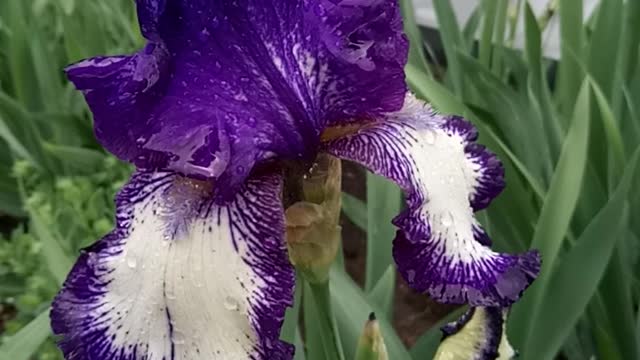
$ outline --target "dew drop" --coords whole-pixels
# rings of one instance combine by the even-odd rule
[[[133,269],[137,267],[137,259],[134,257],[128,257],[126,261],[128,266]]]
[[[175,330],[174,328],[173,339],[174,344],[179,345],[184,344],[186,338],[184,333],[180,330]]]
[[[407,271],[407,274],[408,278],[407,280],[410,284],[411,283],[415,280],[416,272],[416,271],[411,269]]]
[[[92,253],[88,253],[88,258],[87,262],[89,266],[93,266],[96,264],[97,260],[98,257],[96,253],[90,252]]]
[[[227,296],[224,300],[223,304],[226,309],[230,311],[238,311],[239,307],[239,304],[237,300],[229,296]]]
[[[451,213],[449,212],[447,212],[443,214],[441,218],[441,224],[445,227],[450,227],[453,223],[453,217]]]
[[[432,145],[434,144],[436,140],[436,136],[435,132],[431,130],[427,130],[425,134],[424,135],[424,140],[426,144]]]

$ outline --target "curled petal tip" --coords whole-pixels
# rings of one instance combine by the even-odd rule
[[[539,258],[536,252],[514,255],[496,253],[489,248],[491,240],[474,215],[474,211],[484,208],[504,188],[504,171],[499,160],[484,147],[473,142],[479,135],[470,123],[459,117],[439,115],[427,105],[411,96],[407,96],[403,109],[362,125],[357,131],[351,131],[324,144],[327,151],[342,158],[359,162],[374,172],[395,181],[407,194],[407,209],[392,221],[399,229],[394,243],[394,255],[399,271],[414,289],[428,293],[440,302],[465,303],[480,306],[507,306],[516,301],[533,280],[539,271]]]

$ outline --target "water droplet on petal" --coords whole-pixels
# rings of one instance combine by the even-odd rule
[[[424,135],[424,140],[426,144],[432,145],[434,144],[436,140],[436,136],[435,132],[431,130],[427,130]]]
[[[185,342],[186,337],[184,333],[180,330],[178,330],[174,329],[173,338],[173,340],[174,344],[179,345],[184,344]]]
[[[416,271],[411,269],[407,271],[407,277],[408,277],[407,281],[410,283],[411,283],[415,280],[416,272]]]
[[[128,266],[133,269],[137,267],[137,259],[134,257],[128,257],[126,261]]]
[[[239,308],[239,304],[237,300],[232,297],[228,296],[224,299],[224,300],[223,304],[226,309],[230,311],[238,311]]]
[[[450,212],[446,212],[442,215],[441,220],[441,224],[445,227],[450,227],[453,223],[453,217],[451,213]]]

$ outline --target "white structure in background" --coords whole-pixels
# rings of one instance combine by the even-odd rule
[[[550,58],[558,59],[560,55],[559,28],[558,16],[554,16],[549,23],[543,35],[543,40],[544,54]],[[438,26],[436,13],[433,4],[433,0],[413,0],[414,6],[416,10],[416,20],[420,25],[432,28],[437,28]],[[449,0],[451,3],[457,18],[459,25],[462,27],[466,24],[473,12],[482,0]],[[538,17],[542,15],[551,0],[527,0]],[[523,48],[524,44],[524,31],[521,10],[516,33],[514,45],[519,48]],[[585,21],[593,12],[600,0],[582,0],[584,9],[583,18]],[[513,7],[517,0],[509,0]],[[638,0],[629,0],[632,1],[640,1]]]

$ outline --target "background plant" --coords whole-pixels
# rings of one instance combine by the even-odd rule
[[[406,31],[413,42],[406,76],[413,90],[443,113],[463,114],[479,127],[482,142],[499,154],[506,167],[508,189],[480,216],[499,250],[519,252],[531,247],[540,249],[545,260],[541,276],[512,311],[508,333],[524,359],[590,359],[640,359],[639,273],[640,223],[634,220],[640,206],[638,165],[640,137],[640,1],[605,0],[583,25],[583,3],[577,0],[553,0],[542,19],[535,16],[526,1],[484,0],[464,28],[458,24],[448,0],[433,0],[439,21],[439,36],[427,39],[415,24],[409,1],[403,1]],[[61,70],[67,64],[89,56],[130,52],[141,44],[132,1],[8,0],[0,1],[0,212],[11,218],[0,243],[0,304],[13,310],[1,336],[0,359],[61,359],[50,337],[47,313],[49,304],[79,250],[111,229],[114,193],[126,179],[131,169],[103,152],[92,135],[91,120],[80,94],[66,82]],[[353,359],[362,328],[371,311],[377,313],[391,360],[431,359],[440,336],[437,325],[425,332],[411,348],[405,347],[391,325],[396,277],[391,256],[391,241],[396,231],[389,221],[403,205],[398,187],[368,173],[366,203],[347,193],[343,194],[343,212],[368,234],[365,288],[361,288],[345,273],[343,259],[338,259],[331,273],[329,305],[315,303],[306,286],[298,287],[295,308],[289,312],[283,336],[298,345],[297,359],[325,359],[322,336],[336,336],[344,359]],[[559,62],[543,58],[541,31],[551,17],[559,17],[562,47]],[[525,27],[524,50],[512,49],[516,26]],[[334,325],[325,331],[314,326],[329,307]],[[302,311],[307,342],[303,342],[297,320]],[[439,39],[445,54],[444,59],[435,56],[437,45]]]

